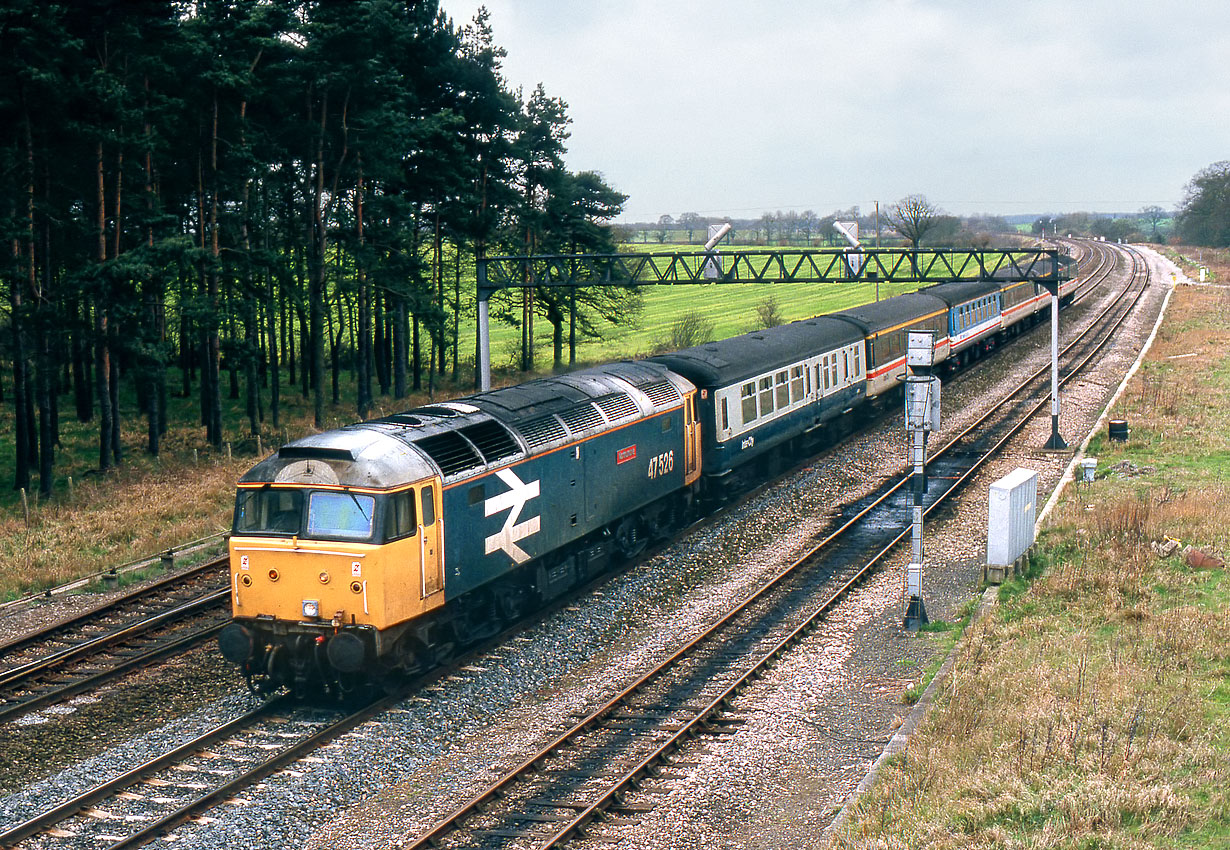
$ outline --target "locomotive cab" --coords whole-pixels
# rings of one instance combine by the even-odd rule
[[[221,652],[257,684],[304,684],[312,681],[344,686],[345,675],[363,670],[373,658],[389,656],[390,644],[405,634],[407,624],[443,604],[443,527],[440,478],[417,455],[398,442],[377,433],[342,431],[289,444],[251,470],[239,483],[230,548],[233,621],[218,636]],[[328,435],[331,445],[319,444]]]

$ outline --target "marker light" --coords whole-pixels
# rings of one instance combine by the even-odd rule
[[[302,605],[302,610],[303,616],[307,619],[316,619],[319,615],[319,604],[318,600],[303,600]]]

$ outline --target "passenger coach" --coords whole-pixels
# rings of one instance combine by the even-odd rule
[[[700,416],[702,423],[703,467],[708,487],[729,485],[724,479],[765,457],[786,442],[808,434],[860,403],[865,389],[865,352],[862,334],[850,323],[823,316],[649,358],[690,380],[700,391]]]

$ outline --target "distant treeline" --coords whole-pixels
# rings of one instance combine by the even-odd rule
[[[359,417],[372,406],[373,384],[399,398],[451,370],[454,381],[469,352],[457,352],[458,318],[472,308],[472,260],[486,253],[611,251],[613,244],[604,225],[627,200],[593,172],[569,173],[562,164],[570,121],[565,103],[538,88],[527,97],[508,88],[485,9],[465,26],[455,26],[432,0],[71,0],[0,0],[0,224],[4,238],[2,335],[0,397],[14,412],[14,486],[28,488],[37,473],[41,493],[50,495],[62,403],[81,421],[98,421],[100,470],[121,462],[120,403],[148,418],[148,451],[156,454],[166,429],[167,392],[200,397],[200,421],[211,444],[222,445],[221,378],[229,370],[232,397],[244,386],[249,431],[256,434],[266,413],[278,428],[280,386],[299,386],[314,397],[315,422],[323,424],[327,382],[338,404],[338,372],[354,373]],[[493,303],[493,315],[531,334],[535,314],[555,325],[556,360],[569,310],[544,289]],[[576,321],[583,333],[620,314],[619,293],[582,295]],[[532,366],[532,346],[526,345],[522,368]]]
[[[834,222],[858,221],[861,242],[866,245],[874,244],[878,230],[882,246],[907,245],[910,241],[895,230],[890,220],[893,207],[882,208],[879,217],[855,207],[819,216],[813,211],[766,212],[757,218],[708,217],[686,212],[679,216],[663,215],[655,222],[620,223],[614,226],[617,235],[627,243],[704,244],[709,225],[730,222],[733,227],[726,241],[736,244],[802,247],[845,247],[847,243],[834,227]],[[1008,234],[1094,236],[1116,241],[1163,241],[1172,231],[1174,214],[1159,207],[1147,207],[1136,213],[1119,214],[1082,212],[1039,216],[954,216],[936,210],[920,244],[930,247],[982,248],[994,245],[996,236]]]

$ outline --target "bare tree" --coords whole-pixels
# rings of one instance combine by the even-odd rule
[[[887,210],[886,217],[889,224],[909,242],[914,250],[918,250],[920,243],[927,233],[936,226],[941,210],[929,202],[923,194],[910,194]]]
[[[674,218],[669,214],[663,214],[659,219],[656,234],[659,243],[665,242],[671,228],[674,224]]]
[[[1142,208],[1138,214],[1150,223],[1151,227],[1151,241],[1156,242],[1161,242],[1161,237],[1159,223],[1168,217],[1165,210],[1159,206],[1155,205],[1150,205]]]
[[[677,218],[676,222],[681,228],[687,231],[687,240],[690,244],[694,238],[695,231],[705,227],[708,222],[696,212],[684,212]]]

